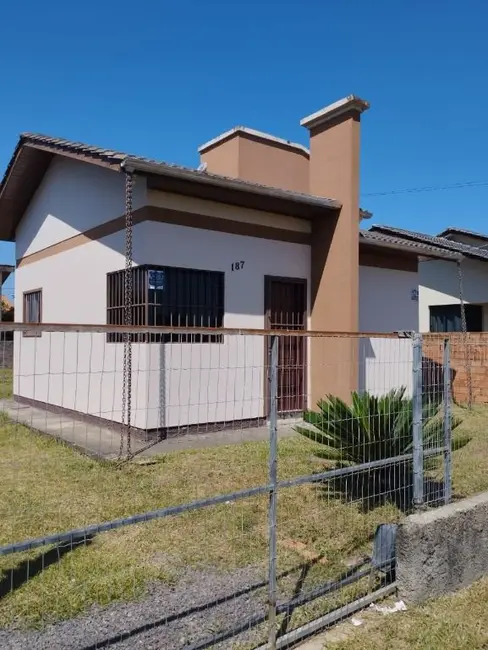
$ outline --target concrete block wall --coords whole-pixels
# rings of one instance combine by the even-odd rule
[[[424,374],[428,374],[428,382],[442,385],[443,342],[447,337],[450,342],[451,370],[452,387],[454,400],[461,404],[466,403],[468,399],[468,375],[466,361],[468,356],[473,392],[473,402],[479,404],[488,403],[488,331],[479,333],[468,333],[465,341],[463,335],[459,333],[435,334],[423,334]]]
[[[474,497],[422,513],[409,516],[399,528],[397,539],[397,562],[396,573],[399,596],[408,602],[420,602],[447,594],[468,586],[488,574],[488,491]]]

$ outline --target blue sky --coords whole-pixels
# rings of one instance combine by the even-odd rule
[[[362,120],[362,207],[374,212],[374,221],[418,229],[434,233],[450,224],[488,232],[485,215],[488,196],[488,185],[452,190],[367,196],[372,193],[476,181],[488,183],[488,127],[485,116],[488,104],[486,29],[488,14],[487,0],[412,0],[394,3],[390,0],[295,0],[233,0],[163,0],[78,2],[20,0],[3,6],[0,27],[0,56],[2,63],[0,115],[0,168],[3,172],[21,131],[36,131],[192,166],[198,165],[197,146],[238,123],[306,144],[307,132],[299,126],[300,118],[352,92],[370,101],[371,107]],[[0,244],[0,262],[13,262],[14,253],[12,244]]]

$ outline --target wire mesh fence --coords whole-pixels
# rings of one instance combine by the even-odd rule
[[[414,509],[449,502],[452,492],[453,411],[450,343],[410,333],[349,335],[287,331],[216,330],[203,343],[190,340],[195,331],[171,330],[170,343],[154,343],[154,329],[135,328],[130,347],[132,366],[130,394],[124,393],[124,358],[130,338],[125,327],[14,324],[13,342],[0,342],[2,365],[1,408],[0,639],[1,647],[129,648],[137,644],[150,648],[281,648],[394,590],[394,565],[388,535],[394,535],[395,525]]]

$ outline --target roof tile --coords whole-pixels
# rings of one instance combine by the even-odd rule
[[[371,230],[360,230],[360,238],[371,241],[372,243],[376,242],[390,244],[397,246],[412,248],[418,250],[419,254],[424,253],[428,255],[438,256],[444,252],[444,256],[449,256],[449,251],[441,247],[422,242],[418,242],[401,236],[395,236],[370,229]],[[455,257],[455,252],[453,251],[451,256]]]
[[[378,233],[395,236],[414,241],[438,247],[445,250],[461,253],[468,257],[483,260],[488,260],[488,250],[478,247],[458,242],[441,237],[426,234],[395,227],[379,225],[373,225],[369,232]]]

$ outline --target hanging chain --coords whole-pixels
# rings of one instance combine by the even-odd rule
[[[457,261],[458,274],[461,320],[461,325],[463,340],[465,360],[465,366],[467,379],[468,399],[468,408],[472,409],[473,394],[471,368],[467,328],[466,315],[463,286],[463,275],[461,261]]]
[[[133,300],[132,273],[132,252],[133,204],[133,177],[132,172],[125,171],[125,204],[126,260],[124,282],[124,324],[130,327],[132,323],[132,304]],[[131,443],[131,408],[132,386],[132,333],[124,333],[123,381],[122,388],[122,416],[119,459],[122,459],[124,450],[124,434],[127,438],[126,454],[128,459],[132,456]]]

